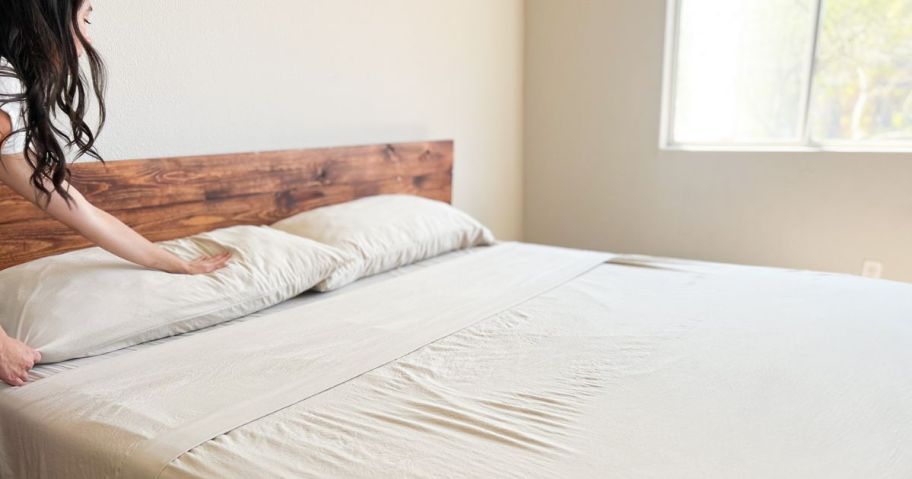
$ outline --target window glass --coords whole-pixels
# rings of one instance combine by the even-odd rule
[[[815,26],[817,17],[816,0],[679,0],[679,22],[671,134],[673,143],[708,144],[749,144],[794,143],[802,139]]]

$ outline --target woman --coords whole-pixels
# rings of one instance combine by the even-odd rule
[[[94,148],[95,138],[105,120],[103,64],[92,46],[88,31],[92,9],[91,0],[0,0],[0,143],[0,181],[42,209],[49,215],[77,231],[93,243],[122,258],[142,266],[171,273],[194,274],[208,273],[224,267],[231,253],[201,258],[187,262],[152,243],[109,214],[94,207],[67,182],[69,175],[65,155],[65,148],[75,147],[76,156],[87,155],[101,160]],[[0,328],[0,380],[18,387],[28,380],[28,371],[40,360],[40,353],[25,344],[10,337]],[[98,100],[101,121],[93,133],[84,120],[90,91],[79,69],[79,57],[84,55],[91,67],[92,91]],[[52,121],[55,114],[69,126],[67,133]]]

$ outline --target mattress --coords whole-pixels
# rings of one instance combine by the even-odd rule
[[[0,388],[0,472],[3,477],[576,477],[675,478],[706,477],[912,478],[912,351],[912,285],[840,275],[611,254],[511,242],[448,255],[356,283],[333,293],[309,294],[231,324],[98,357],[37,369],[34,382],[22,388]]]

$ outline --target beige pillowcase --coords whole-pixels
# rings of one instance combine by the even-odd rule
[[[340,268],[315,287],[319,291],[327,291],[339,288],[360,278],[383,272],[452,251],[476,246],[493,244],[496,240],[490,230],[465,213],[443,202],[411,195],[377,195],[307,211],[273,224],[275,228],[336,247],[358,258],[347,267]]]
[[[233,255],[226,268],[204,275],[170,274],[137,266],[96,247],[40,259],[0,271],[0,323],[6,332],[41,351],[43,362],[54,362],[99,354],[136,344],[202,328],[243,316],[286,300],[309,289],[352,258],[335,248],[267,227],[237,226],[159,244],[186,260],[231,249]]]

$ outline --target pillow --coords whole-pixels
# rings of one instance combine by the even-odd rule
[[[225,268],[206,275],[180,275],[142,268],[96,247],[40,259],[0,271],[0,324],[8,334],[39,350],[45,363],[100,354],[132,345],[198,329],[240,317],[281,302],[305,291],[352,258],[332,247],[263,226],[236,226],[158,244],[186,260],[230,250],[234,253]]]
[[[300,236],[313,239],[340,249],[358,259],[337,270],[314,288],[319,291],[329,291],[345,285],[360,278],[383,272],[451,251],[477,246],[494,244],[495,238],[489,230],[467,214],[443,202],[411,195],[398,194],[373,196],[307,211],[275,223],[272,227]]]

